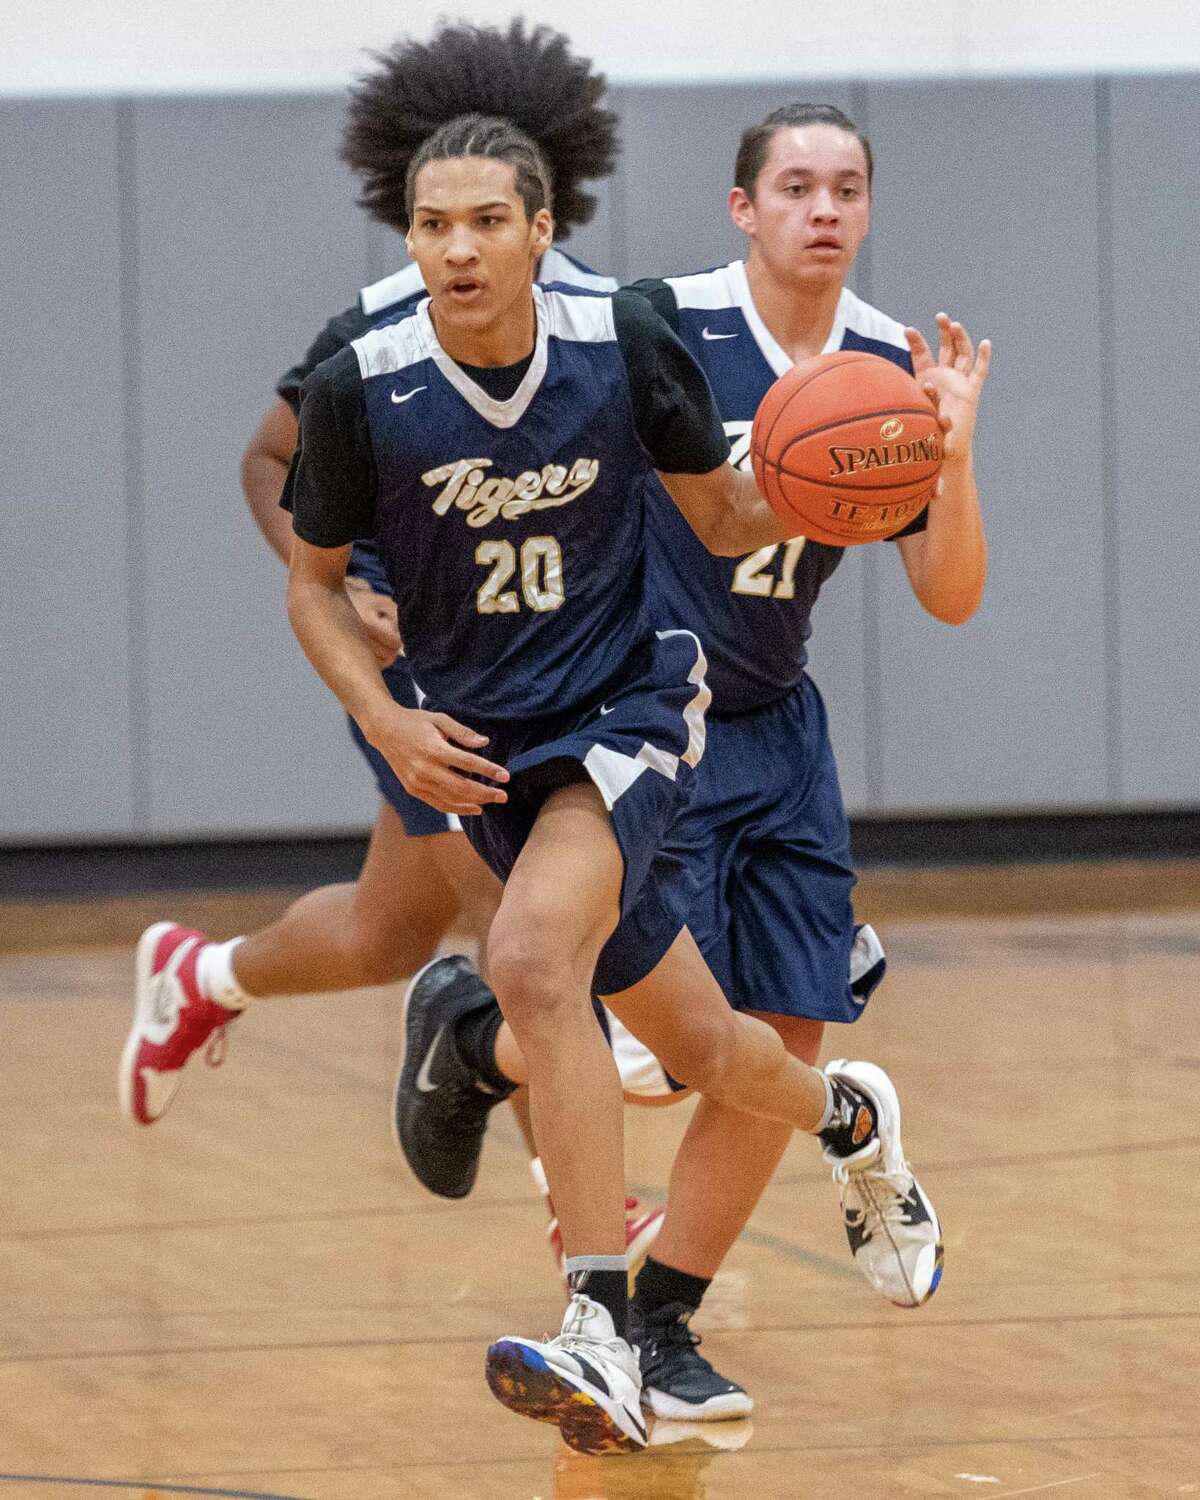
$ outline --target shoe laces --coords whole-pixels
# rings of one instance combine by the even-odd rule
[[[897,1168],[887,1172],[880,1164],[880,1158],[876,1158],[856,1168],[853,1164],[839,1162],[834,1165],[832,1175],[835,1182],[843,1188],[853,1183],[861,1189],[868,1208],[884,1221],[898,1221],[902,1218],[914,1178],[911,1168],[907,1161],[901,1161]]]
[[[587,1324],[595,1318],[597,1309],[587,1297],[577,1293],[571,1299],[561,1332],[548,1342],[570,1353],[578,1351],[586,1357],[599,1346],[618,1353],[627,1341],[617,1337],[609,1339],[587,1332]]]
[[[662,1357],[669,1349],[688,1349],[694,1352],[702,1341],[701,1336],[692,1329],[689,1321],[694,1310],[681,1303],[673,1303],[659,1309],[653,1314],[640,1320],[639,1333],[642,1346],[649,1346],[649,1358],[656,1360]],[[708,1368],[712,1368],[702,1356],[695,1354],[695,1358]]]

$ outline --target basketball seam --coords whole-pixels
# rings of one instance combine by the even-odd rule
[[[787,443],[788,448],[797,443],[831,430],[862,421],[872,420],[876,418],[892,418],[902,416],[921,416],[933,419],[936,425],[936,417],[931,408],[889,408],[846,415],[794,435]]]
[[[836,359],[840,355],[859,355],[867,352],[839,350],[833,352],[827,364],[807,377],[796,389],[789,392],[772,421],[770,430],[765,435],[763,445],[764,449],[769,447],[775,426],[790,404],[793,397],[815,383],[824,376],[844,367],[846,361]],[[881,358],[868,355],[867,358]],[[793,370],[797,367],[793,365]]]
[[[933,482],[937,477],[937,471],[914,479],[901,481],[885,481],[881,483],[857,485],[850,485],[835,479],[815,479],[764,459],[764,466],[774,469],[777,474],[796,479],[802,483],[816,487],[842,490],[848,495],[854,496],[871,494],[878,490],[899,490],[911,485],[920,485]]]

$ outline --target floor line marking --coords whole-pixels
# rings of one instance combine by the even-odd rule
[[[208,1488],[167,1484],[154,1480],[112,1480],[0,1473],[0,1483],[14,1483],[118,1489],[139,1492],[143,1495],[155,1491],[165,1494],[179,1494],[206,1497],[215,1497],[219,1500],[305,1500],[305,1497],[292,1496],[252,1491]]]
[[[1044,1492],[1053,1489],[1082,1482],[1095,1477],[1100,1477],[1100,1471],[1097,1472],[1014,1491],[998,1492],[993,1500],[1005,1500],[1005,1497],[1010,1497]]]

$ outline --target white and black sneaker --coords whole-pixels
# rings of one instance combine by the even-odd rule
[[[695,1422],[713,1422],[745,1417],[753,1410],[753,1400],[741,1386],[719,1374],[697,1350],[701,1338],[688,1327],[693,1310],[682,1303],[672,1303],[645,1315],[631,1302],[629,1338],[638,1348],[643,1390],[642,1401],[660,1419]]]
[[[833,1180],[838,1186],[845,1229],[855,1264],[878,1293],[893,1303],[908,1308],[920,1306],[936,1292],[943,1272],[943,1244],[938,1216],[904,1157],[900,1133],[900,1106],[896,1089],[882,1069],[868,1062],[839,1060],[827,1064],[825,1073],[868,1101],[875,1113],[874,1125],[860,1146],[852,1136],[853,1150],[841,1155],[826,1144],[823,1155],[833,1168]]]
[[[522,1416],[557,1425],[566,1444],[577,1452],[596,1454],[633,1452],[647,1447],[647,1428],[641,1412],[641,1385],[637,1351],[624,1339],[617,1336],[608,1309],[579,1292],[570,1299],[559,1336],[541,1342],[514,1337],[501,1339],[489,1347],[485,1364],[488,1385],[500,1403]]]
[[[496,1004],[494,995],[466,958],[458,955],[436,959],[422,968],[409,983],[405,999],[406,1045],[394,1092],[393,1123],[396,1140],[413,1174],[430,1192],[449,1199],[467,1196],[474,1184],[490,1111],[513,1091],[497,1089],[480,1078],[461,1056],[455,1041],[455,1023],[476,1010]]]

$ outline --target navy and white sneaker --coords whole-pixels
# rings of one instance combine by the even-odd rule
[[[634,1303],[630,1307],[629,1340],[638,1346],[643,1389],[642,1399],[657,1418],[685,1422],[716,1422],[745,1417],[753,1410],[753,1401],[744,1388],[716,1372],[710,1363],[698,1353],[700,1337],[687,1326],[694,1310],[681,1303],[671,1303],[650,1314],[642,1314]]]
[[[557,1425],[567,1446],[578,1452],[596,1455],[637,1451],[647,1446],[647,1430],[641,1409],[641,1382],[637,1351],[624,1339],[617,1336],[608,1309],[579,1292],[570,1299],[559,1336],[542,1342],[512,1337],[499,1340],[488,1349],[485,1368],[488,1385],[500,1403],[522,1416]]]
[[[406,1047],[394,1091],[393,1124],[396,1141],[414,1175],[431,1193],[448,1198],[465,1198],[475,1183],[489,1112],[513,1090],[499,1091],[479,1078],[458,1052],[454,1032],[457,1021],[476,1010],[497,1005],[493,994],[467,959],[457,955],[432,960],[412,978],[405,996]]]
[[[826,1147],[823,1153],[838,1186],[845,1229],[855,1264],[878,1293],[899,1306],[915,1308],[931,1298],[942,1278],[944,1250],[938,1216],[905,1159],[900,1136],[900,1104],[894,1085],[881,1068],[867,1062],[839,1060],[827,1064],[825,1072],[866,1097],[876,1111],[876,1127],[861,1147],[841,1157]]]

